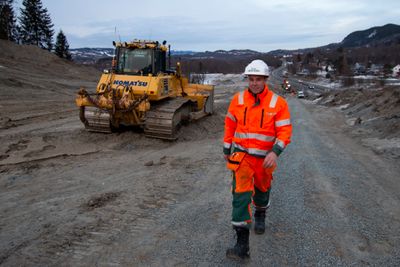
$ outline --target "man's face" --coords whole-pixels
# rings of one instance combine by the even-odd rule
[[[249,84],[249,88],[252,93],[257,94],[262,92],[264,88],[266,79],[268,77],[257,75],[250,75],[248,76]]]

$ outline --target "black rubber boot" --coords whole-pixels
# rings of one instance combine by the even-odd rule
[[[266,212],[266,208],[256,208],[254,216],[255,222],[254,230],[256,234],[263,234],[265,231],[265,222]]]
[[[234,227],[237,237],[237,242],[233,248],[231,248],[227,249],[226,254],[227,257],[233,259],[237,260],[241,260],[246,259],[250,257],[249,250],[249,229],[242,227]]]

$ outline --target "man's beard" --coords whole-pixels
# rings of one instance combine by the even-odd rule
[[[265,86],[260,87],[262,86],[258,87],[249,87],[250,91],[255,94],[261,93],[263,91],[264,87]]]

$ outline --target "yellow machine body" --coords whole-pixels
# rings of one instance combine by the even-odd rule
[[[89,94],[83,87],[78,93],[76,104],[81,110],[80,117],[87,129],[92,131],[109,132],[121,125],[134,126],[143,126],[145,131],[152,132],[152,137],[158,137],[156,133],[158,127],[162,131],[166,128],[171,127],[171,137],[182,119],[188,120],[200,118],[213,112],[213,86],[189,83],[187,78],[182,77],[179,62],[175,71],[166,70],[166,53],[167,49],[165,45],[159,45],[158,42],[136,40],[130,43],[116,43],[116,60],[113,60],[113,69],[102,74],[94,94]],[[147,112],[154,111],[155,106],[159,110],[150,114]],[[146,127],[147,120],[150,124]],[[167,109],[171,112],[162,111]],[[172,124],[167,127],[168,122]],[[175,107],[176,111],[172,112]]]

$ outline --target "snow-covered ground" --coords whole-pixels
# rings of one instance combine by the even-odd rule
[[[332,89],[338,89],[342,87],[342,83],[339,81],[335,81],[333,82],[329,79],[321,77],[319,77],[310,82],[307,82],[310,84],[317,85],[325,87]]]
[[[229,74],[215,73],[211,73],[209,74],[205,74],[205,79],[204,84],[216,85],[217,84],[224,83],[228,83],[243,80],[244,76],[241,74]]]
[[[377,76],[371,75],[357,75],[352,77],[355,79],[377,79]]]
[[[388,85],[400,85],[400,79],[396,78],[388,78],[386,79],[385,80],[385,84]]]
[[[225,74],[219,73],[212,73],[210,74],[205,74],[205,77],[204,84],[214,84],[216,83],[214,82]]]
[[[360,75],[352,77],[354,84],[350,86],[346,87],[344,85],[344,81],[340,79],[333,81],[333,82],[329,79],[321,77],[319,77],[311,81],[307,82],[308,84],[312,84],[316,86],[321,86],[332,89],[340,89],[356,87],[362,87],[367,89],[370,88],[374,88],[378,85],[376,84],[393,85],[400,85],[400,79],[392,78],[390,78],[382,79],[376,76],[370,75]]]
[[[375,82],[378,81],[382,81],[386,84],[400,84],[400,79],[398,78],[380,78],[376,76],[372,75],[358,75],[353,77],[356,81],[359,80],[367,80]]]

